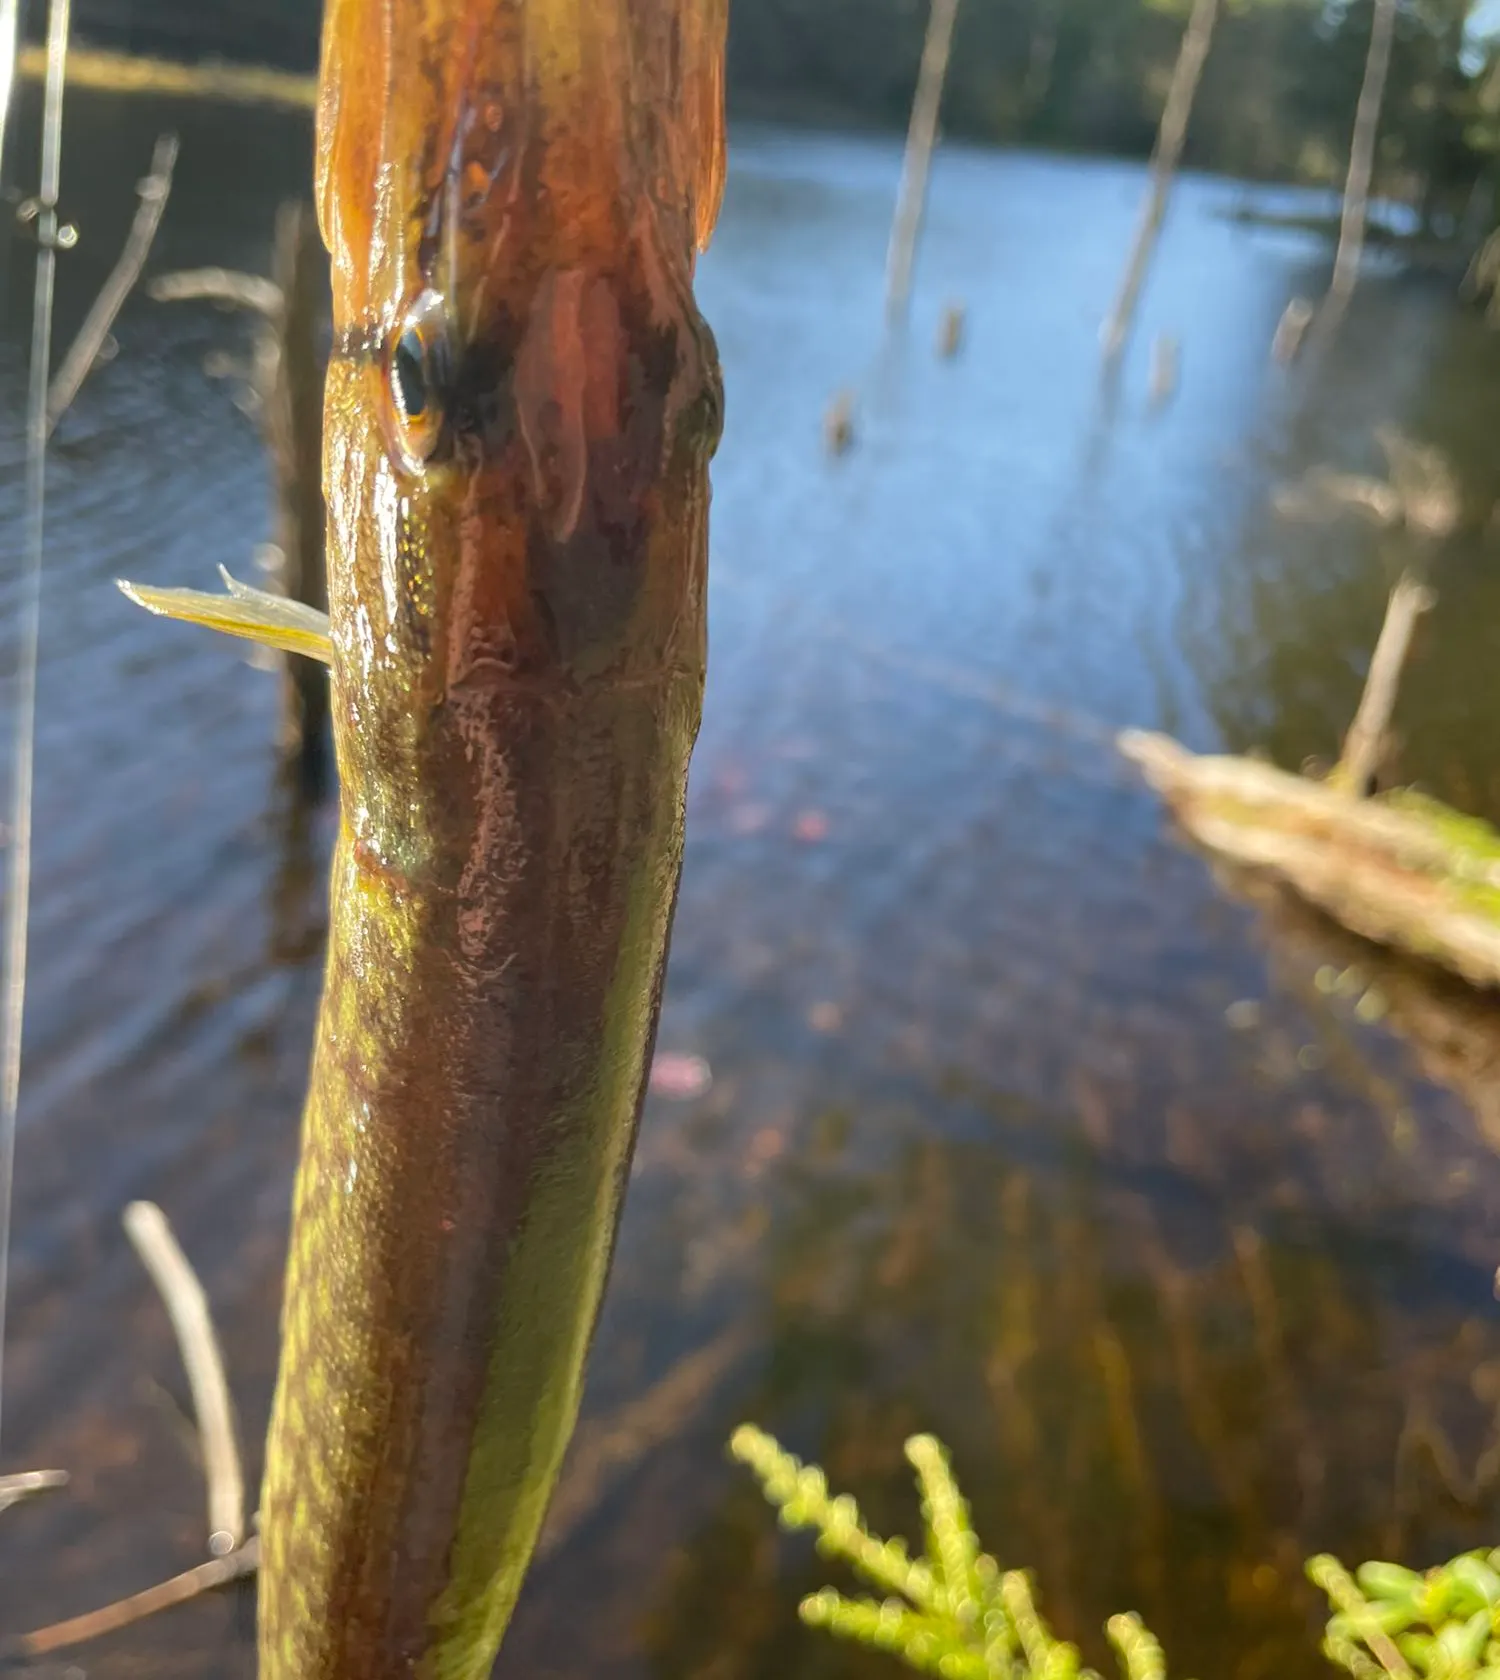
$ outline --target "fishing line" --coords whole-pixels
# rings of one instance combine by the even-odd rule
[[[32,225],[38,242],[27,415],[25,546],[21,583],[20,629],[5,947],[0,972],[0,1403],[3,1399],[3,1363],[30,903],[35,732],[44,537],[50,358],[59,227],[57,209],[60,187],[63,99],[72,0],[52,0],[49,16],[40,186]]]

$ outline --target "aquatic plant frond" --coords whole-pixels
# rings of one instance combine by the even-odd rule
[[[851,1496],[831,1496],[823,1470],[803,1464],[763,1431],[745,1425],[732,1437],[731,1454],[755,1473],[785,1528],[814,1530],[821,1554],[841,1560],[887,1595],[882,1601],[849,1598],[829,1587],[804,1599],[798,1611],[804,1623],[856,1643],[893,1654],[915,1671],[949,1680],[1099,1680],[1082,1666],[1078,1648],[1055,1637],[1038,1610],[1027,1573],[1003,1568],[982,1549],[944,1447],[931,1435],[917,1435],[906,1441],[905,1453],[917,1474],[921,1494],[926,1559],[914,1561],[901,1538],[887,1540],[871,1534]],[[1160,1647],[1135,1616],[1119,1616],[1108,1627],[1126,1680],[1166,1680]]]
[[[1387,1562],[1365,1563],[1351,1576],[1333,1556],[1317,1555],[1305,1566],[1309,1578],[1326,1594],[1333,1608],[1322,1647],[1327,1658],[1359,1680],[1468,1680],[1500,1673],[1500,1645],[1495,1622],[1500,1613],[1500,1550],[1464,1553],[1443,1566],[1421,1573]]]
[[[221,567],[227,593],[223,595],[181,588],[157,588],[120,580],[118,586],[129,599],[156,615],[198,625],[328,664],[333,660],[328,615],[306,605],[239,582]]]
[[[892,1654],[914,1671],[948,1680],[1101,1680],[1095,1672],[1081,1667],[1078,1649],[1054,1636],[1038,1610],[1026,1572],[1002,1569],[980,1546],[944,1449],[932,1436],[914,1436],[905,1445],[921,1488],[927,1562],[913,1562],[903,1541],[880,1539],[868,1530],[852,1497],[831,1495],[822,1469],[797,1460],[764,1431],[745,1425],[731,1438],[730,1454],[754,1472],[785,1528],[815,1532],[821,1554],[840,1559],[888,1595],[882,1601],[850,1598],[830,1587],[807,1596],[798,1609],[804,1623],[860,1645]],[[1424,1574],[1384,1561],[1364,1564],[1352,1576],[1333,1556],[1316,1556],[1307,1565],[1308,1578],[1328,1596],[1332,1610],[1321,1649],[1331,1662],[1359,1680],[1500,1680],[1500,1549],[1467,1553]],[[1112,1616],[1105,1629],[1126,1680],[1167,1680],[1164,1650],[1136,1613]]]

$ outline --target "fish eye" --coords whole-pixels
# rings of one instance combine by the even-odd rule
[[[393,333],[387,357],[387,373],[390,431],[398,454],[412,471],[419,471],[438,453],[447,429],[446,407],[450,365],[446,316],[440,297],[428,291],[417,298],[404,314]]]

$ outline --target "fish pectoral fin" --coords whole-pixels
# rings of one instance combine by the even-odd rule
[[[322,611],[239,582],[221,567],[227,591],[224,595],[179,588],[156,588],[120,580],[118,586],[129,599],[156,615],[195,624],[328,664],[333,660],[329,616]]]

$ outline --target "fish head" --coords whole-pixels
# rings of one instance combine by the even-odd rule
[[[702,661],[703,571],[701,528],[706,516],[706,467],[721,432],[722,390],[713,338],[693,302],[693,266],[716,218],[723,178],[722,74],[726,0],[329,0],[317,136],[319,217],[332,258],[334,330],[325,426],[332,666],[351,751],[410,756],[480,694],[633,679],[672,663]]]

